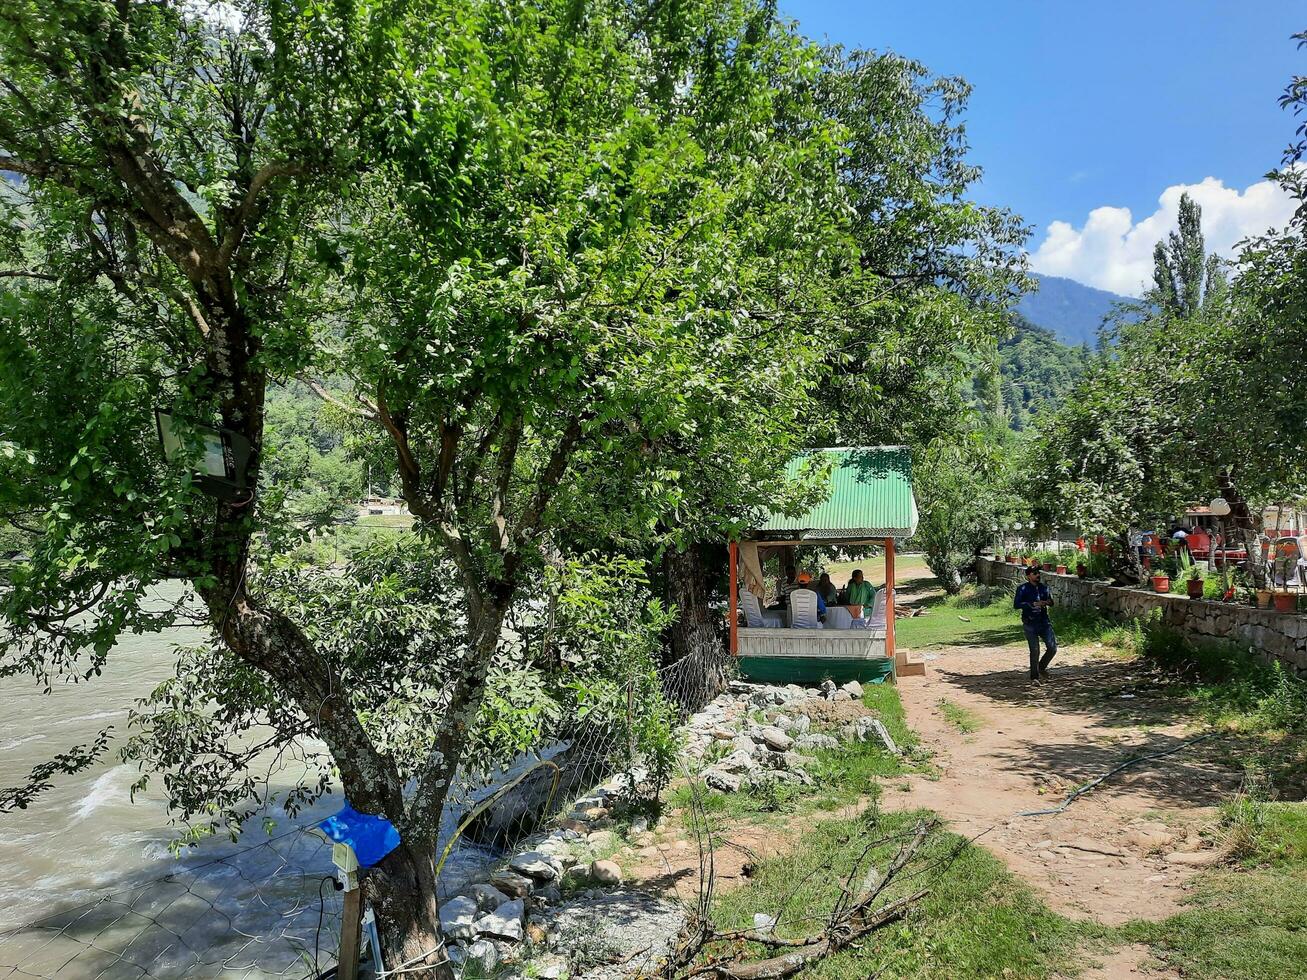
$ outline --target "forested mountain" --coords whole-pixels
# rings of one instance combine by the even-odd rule
[[[1089,345],[1070,346],[1061,342],[1053,332],[1030,322],[1019,314],[1014,314],[1015,334],[999,344],[999,384],[1003,414],[1010,428],[1020,430],[1026,428],[1037,413],[1059,404],[1085,369],[1092,355]]]
[[[1039,291],[1025,294],[1016,307],[1017,312],[1031,323],[1050,331],[1065,344],[1077,345],[1081,344],[1096,345],[1098,330],[1104,318],[1116,303],[1129,301],[1127,297],[1085,285],[1076,281],[1060,277],[1034,274],[1039,284]]]

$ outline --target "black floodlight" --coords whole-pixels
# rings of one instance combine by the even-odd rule
[[[201,439],[202,451],[195,477],[202,491],[217,498],[234,503],[248,502],[250,495],[246,477],[251,450],[250,442],[241,434],[229,429],[222,429],[200,424],[190,424],[186,427]],[[172,414],[156,409],[156,417],[159,437],[166,458],[171,462],[190,459],[191,455],[187,445],[176,430]]]

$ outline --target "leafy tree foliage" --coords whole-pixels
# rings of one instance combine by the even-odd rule
[[[686,514],[708,526],[765,497],[767,474],[798,438],[827,343],[811,325],[844,299],[829,288],[858,264],[847,230],[839,127],[819,102],[822,55],[760,5],[706,2],[645,8],[619,4],[294,4],[247,0],[219,5],[61,0],[0,10],[0,168],[21,178],[6,201],[0,412],[19,453],[4,460],[4,516],[33,525],[36,543],[5,591],[4,675],[94,676],[123,631],[157,630],[187,617],[209,624],[215,634],[141,714],[131,756],[160,767],[181,814],[208,814],[208,830],[235,830],[270,793],[250,765],[315,739],[324,754],[303,757],[308,781],[281,802],[292,811],[336,780],[356,807],[391,819],[404,841],[366,880],[390,963],[423,957],[438,937],[433,846],[457,771],[512,745],[509,707],[612,703],[619,686],[657,713],[647,672],[542,695],[502,647],[503,627],[551,568],[551,553],[601,536],[624,548],[664,539]],[[267,440],[270,387],[301,377],[347,421],[360,450],[386,447],[420,532],[399,555],[358,561],[346,575],[324,576],[293,562],[296,547],[349,479],[315,503],[298,493],[308,442]],[[219,502],[198,489],[191,461],[160,458],[153,410],[164,405],[182,427],[214,424],[250,442],[249,493]],[[622,595],[598,595],[628,626],[580,648],[587,664],[642,642],[661,614],[625,615],[641,587],[630,579]],[[147,601],[151,585],[170,576],[189,582],[197,599],[163,611]],[[706,497],[699,489],[726,464],[740,476]],[[230,749],[253,731],[270,733],[248,748]]]

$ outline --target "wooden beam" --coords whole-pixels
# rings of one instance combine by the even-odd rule
[[[730,541],[729,546],[729,634],[730,653],[734,656],[738,656],[739,645],[738,640],[738,542]]]
[[[886,602],[886,654],[892,660],[895,656],[895,602],[894,595],[895,573],[895,543],[893,538],[886,538],[884,542],[885,548]]]

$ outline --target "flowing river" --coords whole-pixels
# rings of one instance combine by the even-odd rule
[[[168,845],[177,835],[158,787],[160,776],[133,801],[129,792],[139,770],[119,762],[117,752],[126,736],[129,709],[172,672],[175,645],[196,641],[197,630],[177,628],[163,634],[124,637],[112,652],[103,675],[88,682],[56,685],[50,694],[23,677],[0,681],[0,787],[20,784],[34,767],[112,727],[110,751],[93,767],[76,775],[60,777],[25,810],[0,814],[0,980],[12,977],[79,977],[310,976],[331,963],[337,941],[339,897],[331,885],[330,847],[317,835],[303,829],[340,807],[341,796],[326,798],[291,822],[282,813],[269,835],[254,821],[238,841],[211,839],[174,857]],[[445,882],[457,883],[484,866],[491,856],[474,848],[463,848],[446,867]],[[177,590],[164,588],[160,600],[177,598]]]

